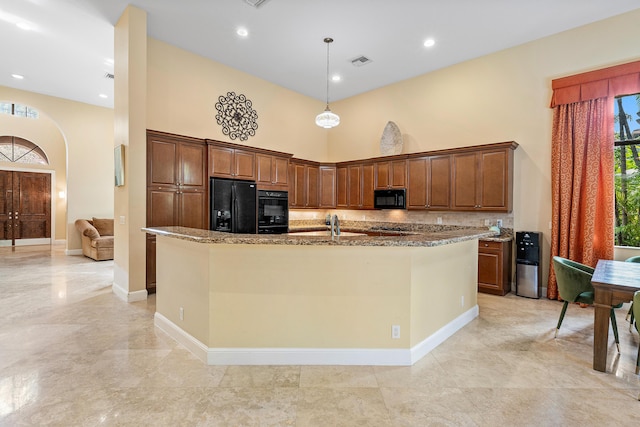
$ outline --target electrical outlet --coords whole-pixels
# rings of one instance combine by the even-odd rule
[[[437,217],[436,222],[438,224],[442,224],[442,217]]]
[[[119,216],[119,221],[120,225],[124,225],[125,223],[125,216]]]
[[[179,310],[179,318],[180,320],[184,320],[184,311],[183,307],[180,307]]]
[[[461,298],[461,307],[464,307],[464,295],[462,295]]]
[[[497,219],[496,222],[496,224],[498,228],[502,228],[503,224],[503,220],[501,219]]]
[[[400,326],[398,325],[392,325],[392,339],[399,339],[400,337]]]
[[[489,219],[485,219],[484,221],[484,225],[486,226],[490,226],[491,224],[490,220]]]

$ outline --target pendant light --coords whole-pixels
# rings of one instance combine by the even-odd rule
[[[340,121],[339,116],[333,113],[329,108],[329,45],[333,42],[332,38],[327,37],[323,39],[327,46],[327,73],[326,100],[326,107],[324,111],[318,115],[316,117],[315,121],[318,126],[325,128],[331,128],[339,125]]]

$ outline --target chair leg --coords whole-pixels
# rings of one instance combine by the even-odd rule
[[[564,301],[563,307],[561,311],[560,317],[558,321],[557,327],[556,329],[554,338],[557,338],[557,335],[564,318],[568,305],[569,302],[568,301]]]
[[[631,332],[632,328],[633,324],[634,324],[634,319],[633,304],[632,302],[630,309],[630,322],[629,329]]]
[[[627,320],[628,321],[630,317],[633,313],[632,309],[633,305],[633,302],[632,302],[625,318],[625,320]]]
[[[640,345],[639,343],[638,350],[637,360],[636,363],[636,367],[635,372],[637,376],[640,372]],[[639,399],[640,401],[640,396]]]
[[[620,353],[619,337],[618,335],[617,324],[615,316],[615,312],[613,308],[612,308],[610,312],[610,314],[611,322],[614,334],[615,341],[617,346],[618,353]]]

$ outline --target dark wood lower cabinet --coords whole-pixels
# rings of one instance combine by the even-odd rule
[[[146,258],[147,256],[146,265],[146,288],[149,293],[155,293],[156,289],[156,235],[146,234]]]
[[[478,291],[480,292],[503,296],[511,291],[511,286],[510,282],[511,274],[511,241],[501,242],[497,241],[479,240],[478,263]]]

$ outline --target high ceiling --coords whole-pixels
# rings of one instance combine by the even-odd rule
[[[434,70],[639,8],[638,0],[342,0],[267,0],[257,7],[250,5],[252,0],[0,0],[0,85],[108,107],[113,107],[113,81],[104,76],[113,72],[113,27],[129,3],[147,12],[149,36],[230,66],[305,95],[324,101],[326,94],[326,44],[322,41],[327,35],[335,39],[330,48],[330,74],[338,74],[342,80],[330,84],[330,101],[342,99]],[[364,55],[372,61],[359,67],[354,66],[351,60]],[[248,30],[248,36],[242,37],[235,32],[240,26]],[[435,45],[428,48],[422,45],[427,38],[435,39]],[[25,76],[22,80],[15,79],[12,74]]]

